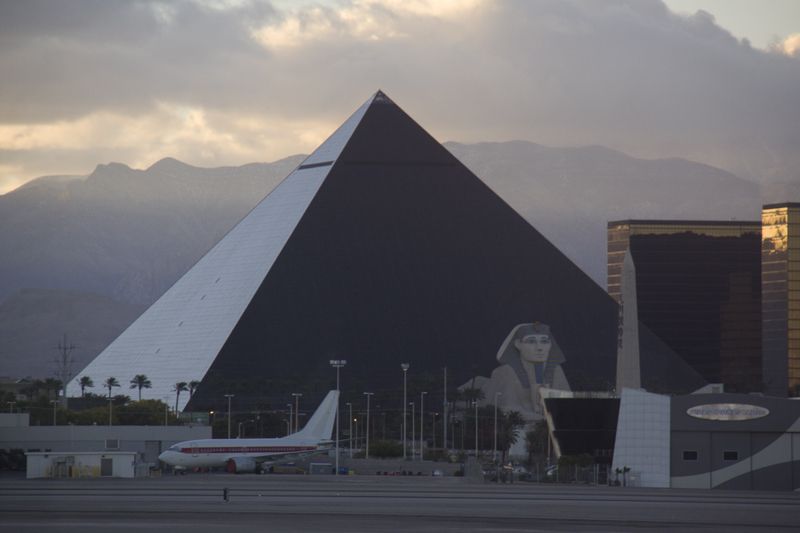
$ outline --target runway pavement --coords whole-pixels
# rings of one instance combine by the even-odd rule
[[[255,531],[367,531],[382,532],[406,529],[417,532],[520,531],[796,531],[800,528],[800,493],[737,492],[597,487],[576,485],[471,483],[461,478],[415,478],[360,476],[341,477],[232,475],[228,474],[191,474],[184,476],[147,479],[33,480],[0,478],[0,531],[33,532],[165,531],[202,533],[228,530],[235,533]],[[223,488],[228,488],[229,502],[223,500]]]

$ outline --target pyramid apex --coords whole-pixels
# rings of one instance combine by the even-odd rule
[[[385,104],[395,104],[380,88],[375,94],[372,99],[372,103]]]

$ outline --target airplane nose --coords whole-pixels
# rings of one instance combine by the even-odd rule
[[[158,457],[159,460],[163,462],[167,462],[168,464],[169,453],[171,452],[166,451],[164,452],[162,452]]]

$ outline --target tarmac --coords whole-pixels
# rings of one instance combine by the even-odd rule
[[[716,491],[522,483],[506,484],[471,482],[463,478],[356,476],[241,475],[215,473],[140,479],[30,480],[0,476],[0,532],[41,532],[158,531],[204,533],[213,531],[332,532],[412,530],[416,532],[561,531],[797,531],[800,526],[800,493],[788,492]]]

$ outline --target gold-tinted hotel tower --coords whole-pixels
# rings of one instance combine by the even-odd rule
[[[747,392],[762,390],[761,333],[761,274],[760,261],[761,223],[757,221],[634,220],[608,222],[608,293],[619,302],[623,258],[626,250],[630,251],[636,270],[637,301],[639,319],[654,333],[710,383],[723,383],[730,391]]]
[[[795,394],[800,383],[800,203],[765,204],[762,211],[762,319],[763,373],[767,395],[785,396],[791,391]]]

